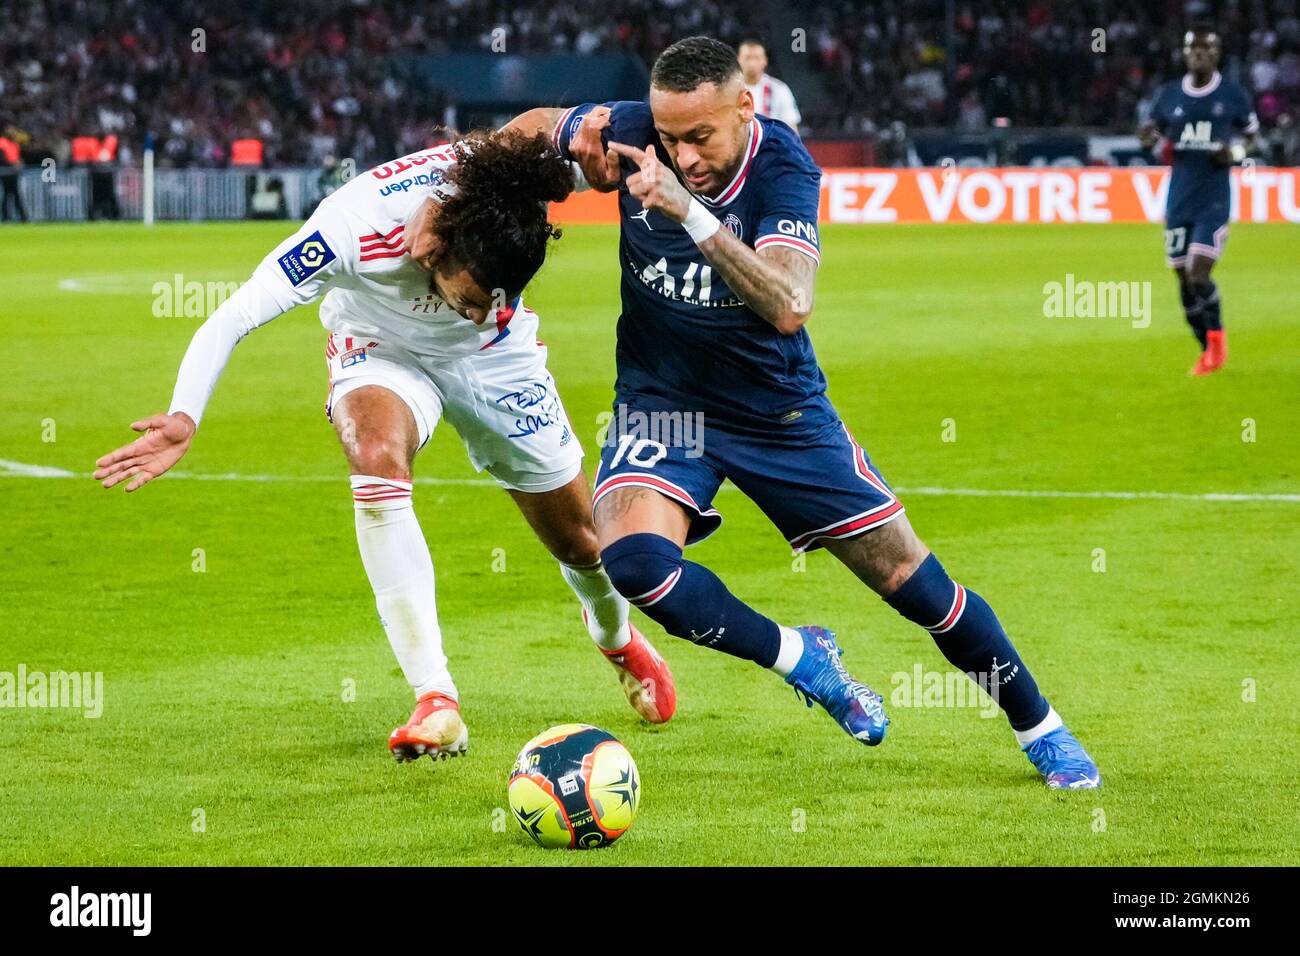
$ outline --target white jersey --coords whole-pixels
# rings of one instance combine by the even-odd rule
[[[792,92],[787,84],[764,73],[755,85],[746,84],[754,99],[756,112],[785,123],[797,131],[801,120],[801,115]]]
[[[184,411],[197,423],[235,344],[251,331],[291,309],[323,298],[319,316],[326,330],[376,338],[424,357],[450,360],[477,352],[503,336],[495,313],[479,326],[461,316],[430,290],[430,274],[412,261],[404,249],[404,224],[427,197],[440,201],[448,194],[443,175],[456,161],[452,147],[444,146],[409,155],[374,168],[354,178],[324,200],[306,223],[265,257],[251,277],[196,333],[182,363],[170,412]],[[511,306],[523,313],[518,299]]]

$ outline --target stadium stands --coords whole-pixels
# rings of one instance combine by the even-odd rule
[[[0,132],[11,128],[28,165],[47,155],[64,160],[75,136],[119,136],[123,162],[135,162],[147,130],[156,135],[160,167],[228,166],[233,141],[250,138],[264,143],[266,165],[314,164],[331,155],[349,156],[364,164],[424,145],[432,126],[456,117],[448,95],[391,66],[397,54],[500,49],[513,53],[630,51],[646,60],[682,34],[708,33],[733,42],[750,33],[768,36],[774,72],[823,87],[806,96],[805,126],[815,133],[834,135],[886,132],[893,123],[976,131],[1003,116],[1014,126],[1075,126],[1130,131],[1159,83],[1180,73],[1179,28],[1195,15],[1219,16],[1224,33],[1225,70],[1253,88],[1273,162],[1300,162],[1295,120],[1300,106],[1300,27],[1295,0],[1260,0],[1248,3],[1160,0],[1145,3],[945,2],[941,0],[843,0],[770,4],[725,0],[623,0],[529,3],[500,0],[304,0],[294,4],[241,0],[215,5],[194,0],[33,0],[10,9],[0,40]],[[774,5],[784,9],[781,25],[805,23],[807,64],[769,32]],[[1105,52],[1094,52],[1097,29],[1104,30]]]

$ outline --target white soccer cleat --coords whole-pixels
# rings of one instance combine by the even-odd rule
[[[389,739],[389,748],[398,762],[413,761],[426,754],[435,760],[463,755],[468,750],[468,729],[460,714],[458,702],[449,696],[436,692],[431,692],[419,698],[415,709],[407,723],[393,730]]]

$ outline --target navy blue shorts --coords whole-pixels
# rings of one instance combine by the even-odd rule
[[[1217,260],[1222,254],[1228,235],[1228,219],[1220,212],[1192,219],[1170,219],[1166,221],[1165,238],[1167,264],[1173,267],[1182,267],[1190,255]]]
[[[635,486],[651,488],[684,506],[692,515],[687,544],[701,541],[719,527],[723,517],[714,507],[714,497],[724,479],[728,479],[763,511],[797,551],[816,550],[827,539],[850,538],[888,523],[904,512],[903,506],[839,417],[814,415],[815,422],[797,422],[791,426],[776,424],[762,436],[732,429],[700,414],[642,412],[624,403],[616,408],[604,442],[594,495],[595,503],[617,488]]]

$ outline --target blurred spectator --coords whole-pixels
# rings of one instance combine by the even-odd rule
[[[801,121],[801,115],[792,92],[784,82],[767,74],[768,59],[764,43],[755,39],[745,39],[738,46],[738,58],[747,88],[753,96],[757,112],[785,123],[797,132]]]
[[[16,221],[26,222],[28,218],[18,189],[19,172],[22,166],[21,152],[22,142],[26,140],[26,135],[10,126],[0,136],[0,221],[8,221],[11,217],[11,210]]]
[[[7,5],[0,37],[0,101],[9,120],[33,136],[23,152],[29,163],[51,154],[65,161],[71,138],[90,128],[119,138],[121,160],[127,163],[149,130],[157,139],[160,166],[226,166],[233,141],[255,138],[264,144],[264,166],[320,164],[327,155],[349,157],[360,167],[428,145],[430,129],[455,118],[455,104],[417,75],[398,68],[396,54],[503,48],[510,53],[629,50],[649,61],[670,42],[700,32],[734,43],[752,31],[772,33],[760,11],[775,7],[746,0],[410,0],[223,0],[24,0]],[[808,52],[782,61],[787,81],[825,86],[806,102],[801,126],[821,132],[875,133],[895,122],[976,130],[1003,116],[1015,127],[1071,125],[1128,132],[1155,87],[1181,74],[1181,32],[1190,18],[1206,16],[1218,25],[1224,42],[1223,71],[1254,90],[1265,131],[1286,121],[1293,130],[1300,105],[1300,21],[1295,0],[953,0],[950,20],[947,0],[780,0],[786,20],[806,30]]]

